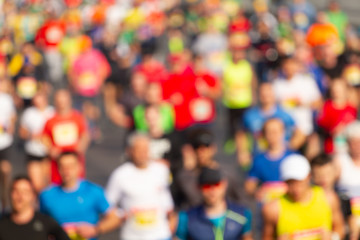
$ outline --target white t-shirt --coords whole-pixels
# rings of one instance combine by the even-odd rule
[[[2,150],[8,147],[12,144],[13,140],[13,136],[6,132],[7,129],[11,123],[12,117],[16,115],[16,112],[14,104],[12,97],[8,94],[4,93],[0,93],[0,150]]]
[[[338,162],[340,166],[341,170],[340,177],[337,183],[338,188],[340,192],[351,198],[358,197],[360,197],[360,167],[356,165],[355,164],[348,153],[345,153],[337,155],[336,159]]]
[[[307,75],[302,75],[298,74],[300,75],[295,75],[292,79],[288,80],[282,79],[278,79],[274,81],[274,89],[276,98],[279,102],[289,113],[294,119],[297,125],[302,132],[306,135],[310,135],[313,131],[312,110],[310,104],[315,101],[321,98],[319,90],[314,79]],[[300,102],[300,106],[296,106],[296,102]]]
[[[171,233],[169,227],[167,217],[167,213],[173,209],[173,203],[169,188],[169,170],[163,164],[151,161],[146,169],[140,169],[130,162],[126,162],[115,170],[111,175],[106,190],[107,198],[112,205],[120,207],[121,212],[127,216],[126,220],[120,232],[120,239],[129,240],[143,240],[166,239],[171,237]]]
[[[40,134],[43,130],[43,128],[47,120],[53,116],[55,112],[53,107],[49,106],[44,111],[40,111],[37,107],[30,107],[25,110],[22,116],[20,124],[29,131],[31,135],[36,134]],[[47,151],[45,146],[38,140],[28,140],[25,144],[25,150],[28,154],[39,157],[43,157],[46,156]]]

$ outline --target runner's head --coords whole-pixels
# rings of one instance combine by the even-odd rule
[[[194,148],[197,160],[197,163],[199,167],[208,167],[210,163],[211,164],[213,160],[213,156],[215,155],[217,150],[216,146],[214,142],[214,137],[212,133],[209,130],[205,129],[198,129],[191,133],[190,138],[191,144]]]
[[[309,163],[307,159],[303,156],[298,154],[292,154],[284,159],[280,166],[280,170],[282,179],[288,186],[288,194],[291,199],[295,201],[299,201],[303,198],[310,187],[310,172],[311,168]]]
[[[329,190],[333,189],[336,179],[336,170],[331,157],[325,154],[321,154],[317,156],[311,161],[312,178],[314,183],[324,188],[325,189]]]
[[[331,82],[330,89],[330,93],[331,99],[335,100],[336,101],[346,102],[348,98],[348,89],[347,84],[344,79],[335,79]]]
[[[80,177],[82,169],[79,155],[75,152],[63,152],[58,158],[58,162],[57,162],[60,175],[62,179],[64,186],[70,185],[76,182],[77,182]]]
[[[147,86],[145,94],[145,101],[149,104],[158,104],[163,100],[162,93],[162,88],[160,84],[158,83],[149,83]]]
[[[274,91],[271,83],[262,83],[259,87],[259,100],[261,105],[264,106],[275,105],[276,103],[276,101]]]
[[[47,96],[45,92],[41,91],[40,91],[33,97],[32,101],[34,106],[37,108],[41,109],[47,106],[48,104]]]
[[[31,181],[27,176],[17,176],[13,181],[11,187],[11,196],[10,194],[12,207],[14,212],[19,213],[29,209],[30,208],[34,209],[35,207],[36,197],[36,193]]]
[[[65,89],[60,89],[55,92],[54,101],[55,107],[58,112],[66,112],[71,110],[72,106],[71,94],[70,94],[69,90]]]
[[[264,124],[263,129],[263,135],[269,147],[277,146],[281,144],[284,144],[285,138],[285,129],[284,124],[282,120],[278,118],[272,118],[267,120]]]
[[[292,57],[288,57],[284,59],[282,63],[282,69],[284,76],[285,74],[286,79],[290,79],[299,72],[300,68],[298,60]]]
[[[145,111],[145,119],[149,129],[149,133],[152,137],[156,137],[155,135],[161,134],[159,135],[161,135],[164,133],[161,119],[161,115],[160,111],[159,106],[155,105],[147,105]]]
[[[227,188],[227,182],[222,175],[222,174],[219,169],[214,169],[204,167],[206,168],[202,168],[198,179],[198,182],[200,189],[205,205],[209,206],[213,206],[220,203],[225,200],[225,195]]]
[[[345,130],[345,136],[346,136],[349,148],[349,153],[353,158],[357,158],[360,157],[360,121],[354,121],[347,126]]]
[[[128,153],[131,159],[135,165],[139,168],[146,168],[148,164],[149,160],[149,149],[150,140],[148,135],[143,133],[137,133],[137,132],[128,137]]]

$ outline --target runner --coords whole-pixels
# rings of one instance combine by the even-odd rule
[[[20,121],[20,126],[19,133],[20,137],[26,140],[25,147],[25,151],[27,155],[27,171],[30,178],[35,188],[38,193],[48,185],[50,181],[50,167],[48,159],[48,153],[46,148],[41,141],[42,131],[45,124],[47,120],[54,116],[54,111],[53,107],[48,105],[46,93],[40,92],[33,97],[33,106],[28,108],[24,111]]]
[[[81,179],[80,175],[82,171],[82,167],[78,153],[74,152],[64,152],[59,156],[58,161],[59,170],[63,183],[59,186],[53,186],[42,192],[39,198],[41,212],[50,216],[59,222],[72,240],[83,239],[88,239],[93,240],[98,236],[114,229],[120,225],[120,219],[116,214],[115,208],[111,207],[105,197],[105,194],[102,188],[86,180]]]
[[[280,170],[282,179],[286,182],[288,189],[287,194],[279,199],[265,205],[263,209],[264,224],[263,229],[263,240],[272,239],[276,236],[277,238],[296,239],[328,239],[331,237],[335,239],[342,239],[344,236],[344,231],[343,220],[340,209],[340,204],[338,199],[334,193],[325,193],[320,187],[311,187],[310,182],[310,165],[305,157],[295,154],[286,158],[281,165]]]
[[[43,133],[43,140],[48,149],[49,154],[52,159],[51,162],[51,181],[54,183],[61,183],[60,176],[58,172],[55,159],[59,157],[62,152],[69,151],[77,151],[81,156],[81,161],[83,166],[82,175],[83,177],[85,173],[85,162],[84,155],[87,149],[89,141],[89,137],[85,120],[79,113],[72,109],[72,105],[70,91],[63,89],[56,91],[54,98],[56,114],[45,123]]]
[[[9,202],[8,198],[9,186],[11,178],[12,167],[10,162],[11,158],[11,149],[13,142],[13,135],[15,131],[16,112],[13,100],[11,96],[5,91],[5,80],[1,80],[0,83],[0,139],[0,184],[1,202],[2,211],[9,207]]]
[[[5,240],[23,239],[34,240],[46,240],[50,239],[61,240],[70,240],[66,234],[55,220],[47,216],[37,212],[35,208],[36,198],[36,193],[30,179],[24,176],[19,176],[13,180],[11,188],[11,201],[12,209],[11,214],[0,219],[0,239]]]
[[[200,173],[198,180],[198,184],[200,189],[203,201],[201,205],[184,212],[179,212],[179,220],[176,235],[180,240],[192,239],[195,240],[207,240],[211,239],[220,240],[240,239],[247,240],[252,240],[251,225],[251,212],[245,207],[229,202],[225,200],[225,194],[227,186],[227,182],[218,169],[203,168]]]
[[[131,161],[125,163],[113,171],[109,179],[106,190],[109,201],[114,206],[119,206],[119,211],[124,222],[122,226],[119,239],[135,239],[140,240],[171,239],[171,230],[169,220],[172,214],[173,208],[173,201],[170,194],[169,188],[169,170],[164,164],[152,161],[149,161],[149,137],[143,134],[135,133],[128,138],[128,151]]]

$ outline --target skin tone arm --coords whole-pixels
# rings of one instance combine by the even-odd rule
[[[340,239],[344,239],[345,236],[344,221],[341,211],[340,207],[340,203],[339,199],[335,194],[334,192],[327,192],[326,195],[332,210],[332,225],[333,233],[337,233],[340,238]]]
[[[300,148],[304,143],[306,140],[306,135],[302,133],[299,129],[295,129],[295,130],[291,139],[290,140],[289,147],[294,150],[296,150]]]
[[[238,158],[238,162],[240,165],[240,166],[244,167],[249,165],[251,161],[251,155],[249,149],[251,148],[248,145],[247,135],[245,131],[241,130],[240,130],[236,133],[235,137],[235,141],[237,150]]]
[[[84,238],[88,239],[89,238],[93,238],[105,233],[107,233],[114,230],[120,226],[123,221],[123,219],[118,216],[116,212],[116,209],[110,209],[106,214],[98,223],[97,225],[85,224],[81,225],[77,227],[77,233]]]
[[[250,178],[246,180],[244,185],[245,189],[246,192],[251,196],[253,196],[255,193],[257,188],[258,182],[256,179]]]
[[[359,233],[360,235],[359,230],[360,230],[357,224],[357,217],[353,215],[351,215],[348,220],[349,228],[350,233],[349,240],[358,240],[359,238]]]
[[[58,148],[53,145],[51,140],[49,136],[45,135],[43,135],[42,138],[42,143],[45,145],[49,152],[49,154],[51,158],[55,159],[59,156],[60,152],[61,152],[59,148]]]
[[[264,206],[262,212],[263,217],[264,221],[263,228],[263,234],[262,239],[265,240],[273,240],[275,235],[276,235],[276,227],[278,219],[279,213],[279,203],[276,201],[272,202],[270,202],[265,205]]]
[[[238,240],[242,240],[240,239],[244,240],[253,240],[253,238],[251,232],[246,234],[245,234],[242,236],[243,237]]]
[[[257,103],[257,93],[258,81],[256,75],[256,74],[253,68],[252,69],[252,76],[253,74],[252,83],[252,104],[254,107]]]
[[[6,132],[10,134],[11,135],[13,135],[15,131],[15,125],[16,119],[17,119],[15,114],[13,114],[11,118],[8,126],[6,126]]]
[[[84,132],[81,136],[77,146],[76,149],[79,153],[85,153],[86,150],[90,142],[90,137],[88,132],[86,132],[88,131]]]

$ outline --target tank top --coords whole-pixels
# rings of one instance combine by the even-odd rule
[[[242,60],[234,64],[231,60],[228,63],[224,70],[224,80],[223,78],[224,86],[224,96],[223,101],[225,106],[232,109],[239,109],[249,107],[252,103],[252,82],[253,74],[252,69],[250,63],[246,60]]]
[[[280,237],[285,236],[289,239],[304,240],[317,240],[323,239],[323,234],[327,233],[331,231],[332,219],[331,207],[326,198],[324,191],[319,187],[313,187],[311,200],[307,203],[300,203],[294,202],[286,195],[285,195],[279,199],[280,207],[280,212],[277,227],[277,236]]]

